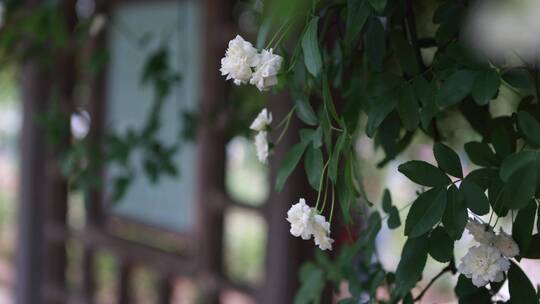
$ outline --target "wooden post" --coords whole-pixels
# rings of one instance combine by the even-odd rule
[[[38,121],[38,116],[43,113],[46,109],[50,92],[49,75],[46,69],[36,61],[29,61],[22,66],[21,93],[23,105],[23,120],[21,136],[21,149],[20,172],[21,176],[17,220],[18,227],[16,265],[17,270],[16,281],[16,303],[23,304],[31,304],[40,303],[40,285],[42,269],[43,220],[43,201],[45,189],[43,182],[46,178],[45,171],[45,156],[43,152],[46,146],[43,126]]]
[[[74,91],[76,83],[76,58],[74,41],[68,38],[66,46],[57,52],[57,60],[54,66],[55,73],[53,81],[58,93],[58,99],[50,100],[56,102],[50,104],[50,109],[57,113],[54,118],[59,120],[63,127],[56,142],[48,143],[46,155],[46,178],[44,182],[46,188],[45,192],[44,209],[45,227],[66,227],[68,192],[68,182],[60,167],[61,158],[69,148],[71,140],[70,125],[70,116],[72,112],[74,103]],[[52,238],[46,237],[44,244],[44,250],[42,258],[45,262],[42,282],[59,290],[66,291],[66,276],[65,271],[67,264],[67,257],[64,239],[58,238]],[[62,7],[65,25],[69,35],[71,36],[77,22],[75,8],[76,0],[65,0]],[[54,299],[44,299],[44,303],[59,303]]]
[[[286,219],[286,214],[291,205],[298,202],[299,198],[305,198],[310,205],[314,204],[315,199],[314,192],[307,182],[302,162],[300,163],[294,172],[290,176],[281,192],[272,191],[266,210],[266,215],[268,226],[268,233],[266,249],[265,276],[265,281],[258,297],[258,303],[292,303],[298,287],[298,270],[302,262],[307,261],[312,254],[315,247],[312,240],[306,241],[291,236],[289,231],[290,226]],[[273,188],[277,172],[287,151],[298,142],[298,130],[302,127],[302,123],[295,116],[291,122],[287,133],[276,147],[271,160],[271,179]],[[281,93],[270,98],[269,105],[274,117],[279,118],[286,116],[293,103],[289,95],[285,93]],[[273,134],[274,141],[278,134]]]
[[[160,274],[160,276],[157,281],[158,299],[158,304],[170,304],[172,295],[173,289],[171,278],[170,276],[162,274]]]
[[[132,298],[131,281],[133,270],[132,265],[127,262],[123,261],[119,261],[120,265],[119,270],[119,283],[118,288],[119,286],[118,295],[118,304],[128,304],[132,303]]]
[[[227,30],[232,27],[232,0],[203,0],[202,4],[203,32],[202,80],[200,123],[197,133],[197,147],[198,151],[197,172],[197,207],[198,217],[197,224],[198,256],[201,273],[199,280],[203,298],[203,302],[208,304],[219,303],[220,290],[218,281],[223,271],[223,206],[218,198],[225,192],[225,147],[227,139],[225,131],[226,115],[224,108],[228,94],[228,84],[219,72],[221,58],[227,47],[227,42],[230,36]]]

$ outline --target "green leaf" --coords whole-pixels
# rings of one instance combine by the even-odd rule
[[[517,114],[517,119],[519,130],[523,133],[524,137],[528,144],[535,148],[540,148],[540,124],[532,115],[527,112],[523,111],[519,111]]]
[[[340,207],[343,219],[346,224],[352,224],[352,219],[350,210],[351,204],[355,199],[353,191],[347,184],[345,178],[347,177],[340,175],[337,182],[336,187],[338,200],[340,204]]]
[[[324,164],[323,155],[321,149],[312,147],[312,145],[308,146],[304,162],[304,166],[308,180],[309,184],[317,191],[319,191],[321,177]]]
[[[399,298],[404,297],[416,284],[422,278],[422,273],[426,263],[429,245],[427,235],[415,238],[408,238],[404,246],[401,254],[401,258],[397,267],[395,276],[396,282],[396,287],[394,291]]]
[[[369,216],[367,227],[363,234],[359,239],[359,244],[363,247],[363,255],[371,257],[375,249],[375,240],[377,235],[382,227],[380,214],[375,211]]]
[[[349,45],[357,38],[369,17],[371,13],[371,10],[367,0],[360,1],[352,0],[347,0],[347,31],[345,37],[346,44]]]
[[[507,182],[510,178],[510,176],[520,169],[527,166],[534,166],[537,158],[538,153],[534,151],[522,151],[510,155],[503,160],[500,167],[500,172],[499,174],[502,181]]]
[[[432,231],[429,238],[429,254],[436,260],[442,263],[448,262],[453,258],[454,241],[440,225]]]
[[[366,35],[366,46],[365,44],[367,58],[372,68],[377,71],[381,71],[385,55],[386,46],[385,39],[385,33],[384,28],[379,18],[375,17],[370,17],[368,20],[368,27]]]
[[[313,134],[312,141],[313,139],[313,145],[315,148],[319,148],[322,146],[323,142],[323,130],[321,126],[319,126],[315,131]]]
[[[537,205],[535,201],[531,200],[528,205],[524,208],[519,210],[515,219],[512,226],[512,238],[515,240],[519,247],[520,253],[524,253],[527,252],[531,241],[535,218],[536,217]]]
[[[468,174],[467,177],[468,180],[473,182],[477,185],[484,190],[488,189],[492,182],[493,176],[497,174],[497,170],[492,168],[481,168],[473,171]]]
[[[526,166],[515,171],[511,176],[503,189],[502,199],[503,205],[511,209],[520,209],[526,206],[533,197],[536,191],[538,176],[538,168],[535,166]]]
[[[283,160],[277,173],[276,184],[276,190],[281,191],[283,187],[285,182],[289,176],[293,171],[297,165],[301,158],[306,148],[307,144],[300,142],[295,145],[288,151]]]
[[[464,179],[460,185],[460,191],[463,196],[467,206],[473,212],[478,215],[484,215],[488,213],[490,209],[489,202],[483,190],[477,185],[473,182],[468,180],[469,179]]]
[[[357,169],[357,165],[355,161],[354,162],[354,157],[352,152],[350,152],[349,155],[346,160],[345,164],[345,168],[344,175],[347,186],[353,193],[354,197],[359,197],[362,193],[357,181],[356,176],[358,176],[355,172]]]
[[[376,98],[373,106],[371,106],[368,115],[368,121],[366,129],[366,133],[369,137],[373,137],[377,129],[381,124],[385,118],[389,115],[396,106],[398,99],[394,94],[390,93],[391,94],[385,94],[381,96]]]
[[[532,83],[529,78],[529,74],[526,70],[522,69],[513,69],[506,71],[502,76],[503,80],[513,87],[520,89],[528,89],[532,87]]]
[[[449,177],[442,171],[438,168],[426,162],[417,160],[413,160],[400,165],[398,168],[398,171],[405,175],[412,181],[418,184],[425,186],[432,187],[449,184],[451,181]]]
[[[302,38],[301,44],[304,56],[304,62],[307,69],[309,73],[316,77],[318,76],[322,68],[322,60],[317,37],[318,31],[318,25],[319,17],[313,17],[310,21]]]
[[[452,185],[447,192],[448,202],[442,218],[442,222],[446,231],[452,238],[456,240],[460,239],[462,235],[468,220],[468,213],[464,198],[455,185]]]
[[[304,128],[299,131],[299,134],[301,142],[307,145],[313,140],[313,136],[315,132],[313,129]]]
[[[341,152],[345,145],[347,140],[347,136],[348,136],[346,132],[343,132],[339,137],[335,145],[334,150],[331,156],[330,162],[328,168],[328,173],[330,178],[334,183],[337,179],[337,174],[339,163],[340,156]]]
[[[325,108],[330,114],[333,119],[338,122],[340,121],[340,118],[337,113],[334,105],[332,96],[331,94],[327,76],[325,73],[323,76],[323,100],[325,107]]]
[[[409,236],[409,238],[415,238],[427,232],[436,224],[440,221],[446,207],[447,201],[447,196],[446,187],[438,187],[427,191],[419,195],[415,202],[412,204],[405,223],[405,235]]]
[[[294,304],[306,304],[319,303],[320,301],[321,295],[324,289],[325,283],[324,273],[321,269],[311,262],[303,263],[299,273],[300,278],[301,286],[296,295],[294,300]]]
[[[492,210],[500,217],[504,217],[508,214],[509,208],[503,203],[502,197],[505,184],[499,177],[496,171],[491,175],[491,182],[488,188],[488,196]]]
[[[441,143],[435,143],[433,148],[436,161],[437,159],[438,167],[447,173],[453,176],[461,178],[463,177],[462,169],[459,157],[456,152],[455,152],[449,147]]]
[[[406,41],[401,32],[396,31],[392,33],[392,45],[394,52],[395,56],[397,57],[403,72],[408,75],[411,76],[418,74],[419,70],[414,51],[411,45]]]
[[[488,104],[491,99],[495,96],[500,85],[500,79],[498,73],[493,69],[490,69],[479,72],[475,77],[472,89],[472,94],[473,98],[478,105],[484,105]]]
[[[455,292],[459,299],[459,303],[462,304],[491,303],[492,296],[488,290],[484,287],[479,288],[473,285],[471,279],[466,278],[464,275],[459,275],[458,281],[455,288]]]
[[[397,110],[403,125],[406,130],[412,131],[416,129],[419,122],[419,118],[418,105],[412,86],[406,84],[401,90],[397,106]]]
[[[392,206],[392,200],[390,192],[389,192],[387,188],[384,192],[382,205],[383,209],[388,215],[388,217],[387,224],[390,229],[394,229],[400,226],[401,225],[401,221],[399,213],[399,211],[396,206]]]
[[[475,72],[467,70],[458,70],[445,80],[442,85],[436,96],[437,104],[442,107],[447,107],[458,103],[466,97],[471,91],[473,80],[475,76]]]
[[[503,126],[498,126],[497,124],[494,128],[491,134],[491,140],[497,156],[501,159],[503,159],[514,152],[516,148],[516,140],[509,130]]]
[[[508,272],[509,290],[511,301],[513,303],[539,303],[536,293],[536,290],[531,282],[527,276],[520,268],[515,262],[511,261],[510,268]]]
[[[467,154],[472,162],[480,166],[488,167],[493,166],[497,166],[499,162],[494,153],[488,144],[480,142],[467,142],[464,147]]]
[[[308,100],[307,100],[303,98],[298,98],[300,99],[296,99],[296,114],[299,119],[305,123],[309,125],[314,126],[318,124],[318,119],[313,109]]]
[[[436,103],[436,93],[438,90],[435,82],[428,82],[424,77],[420,76],[415,78],[413,82],[413,86],[415,90],[416,95],[422,103],[422,108],[420,112],[420,120],[423,128],[427,130],[430,126],[432,120],[436,115],[440,111]]]
[[[385,7],[386,7],[387,1],[388,0],[369,0],[370,5],[371,5],[376,12],[381,13],[383,12]]]
[[[534,234],[531,238],[528,248],[528,249],[525,253],[521,252],[520,251],[520,255],[524,258],[531,259],[540,259],[540,235],[538,234]],[[538,209],[540,213],[540,208],[538,208]]]

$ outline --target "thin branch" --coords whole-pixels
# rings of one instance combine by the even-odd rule
[[[417,297],[414,298],[413,302],[417,302],[420,301],[425,294],[432,285],[443,275],[447,272],[450,272],[454,274],[457,270],[456,269],[454,260],[452,259],[448,266],[447,266],[440,271],[426,286]]]

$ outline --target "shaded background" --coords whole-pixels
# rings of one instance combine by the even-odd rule
[[[302,125],[295,119],[267,168],[256,161],[252,137],[246,128],[259,109],[267,103],[278,121],[287,114],[292,102],[286,94],[259,93],[249,88],[231,88],[219,74],[219,62],[229,41],[238,31],[255,40],[260,2],[226,1],[115,1],[105,4],[89,0],[63,1],[66,19],[87,20],[89,35],[80,55],[65,48],[51,66],[44,66],[35,60],[4,67],[0,74],[0,303],[40,303],[291,303],[297,286],[297,271],[301,262],[309,259],[314,249],[311,243],[290,237],[285,219],[287,209],[301,197],[314,201],[302,167],[296,170],[280,194],[273,191],[272,180],[286,150],[297,141],[296,132]],[[139,146],[129,156],[128,166],[120,162],[100,163],[86,180],[79,177],[92,170],[78,171],[73,164],[92,163],[92,155],[102,153],[80,143],[118,133],[118,140],[129,138],[130,130],[141,129],[154,104],[155,88],[141,80],[147,68],[147,60],[163,50],[167,52],[166,68],[159,64],[154,69],[158,78],[171,71],[178,71],[182,80],[173,83],[158,111],[159,131],[145,137],[175,147],[169,156],[177,171],[144,166],[148,155],[156,156]],[[388,187],[404,221],[408,204],[415,199],[418,188],[397,172],[397,164],[412,158],[433,162],[430,139],[419,135],[406,153],[380,170],[375,165],[384,157],[369,138],[362,136],[356,141],[368,199],[379,207],[383,190]],[[404,241],[402,229],[391,231],[384,227],[377,240],[379,258],[388,269],[395,270]],[[456,148],[479,136],[470,132],[467,124],[458,114],[442,118],[439,122],[442,130],[452,130],[445,136]],[[453,286],[455,278],[448,275],[439,280],[423,299],[425,303],[454,302]],[[51,143],[49,128],[55,121],[44,119],[58,105],[63,114],[58,119],[69,126],[69,134],[60,139],[61,144]],[[514,93],[503,89],[491,110],[503,114],[518,100]],[[537,262],[523,261],[523,268],[535,284],[540,282]],[[430,278],[444,266],[430,258],[423,277]],[[460,259],[471,240],[467,234],[456,246],[456,256]],[[120,200],[111,199],[126,177],[130,179]],[[58,99],[48,93],[52,87],[60,90]],[[347,293],[345,286],[329,301]],[[100,56],[106,56],[99,68],[94,68]],[[333,231],[334,238],[339,238],[344,231]],[[465,163],[466,173],[475,166]],[[430,50],[424,54],[429,62]]]

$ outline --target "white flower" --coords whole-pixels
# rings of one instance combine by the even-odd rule
[[[281,56],[274,54],[272,49],[268,50],[264,49],[258,56],[258,63],[252,76],[249,82],[257,87],[261,91],[267,90],[278,83],[277,76],[282,64],[283,59]]]
[[[466,226],[467,230],[472,234],[475,240],[481,244],[489,245],[494,241],[495,235],[493,231],[489,225],[480,222],[474,218],[470,218]]]
[[[292,205],[287,214],[287,220],[291,225],[290,232],[293,236],[298,237],[300,236],[302,239],[307,240],[311,237],[312,233],[311,228],[311,224],[312,208],[308,206],[303,198],[301,198],[297,204]]]
[[[107,23],[107,17],[103,14],[97,14],[93,18],[89,28],[89,33],[91,37],[95,37],[99,35],[106,25]]]
[[[250,79],[252,75],[252,70],[251,68],[256,66],[258,62],[258,58],[257,51],[250,42],[245,41],[241,36],[237,35],[233,40],[229,41],[228,48],[226,51],[225,57],[221,59],[221,66],[220,70],[223,76],[227,75],[227,80],[232,79],[237,86],[243,83],[247,83]]]
[[[255,141],[256,153],[258,160],[262,163],[266,165],[269,154],[269,144],[267,138],[267,132],[265,131],[261,131],[255,136]]]
[[[249,128],[255,131],[263,131],[271,124],[272,120],[272,115],[265,107],[258,115]]]
[[[324,216],[317,214],[312,217],[311,224],[313,234],[315,243],[322,250],[332,250],[332,243],[335,241],[329,237],[330,231],[330,224],[326,220]]]
[[[470,248],[466,255],[462,258],[460,263],[457,268],[459,272],[468,278],[472,279],[473,284],[478,287],[484,286],[490,282],[499,282],[504,278],[503,273],[509,269],[510,263],[507,259],[502,256],[499,250],[491,246],[482,244]]]
[[[518,255],[519,255],[519,248],[518,246],[511,236],[505,232],[504,232],[501,227],[499,234],[494,238],[493,242],[495,247],[500,251],[503,256],[510,258],[512,258]]]
[[[309,239],[313,236],[316,245],[322,250],[332,250],[333,239],[329,237],[330,231],[330,223],[326,221],[325,217],[319,214],[315,208],[308,206],[302,197],[297,204],[293,204],[287,213],[287,220],[291,225],[290,232],[293,236],[300,237],[305,240]]]

